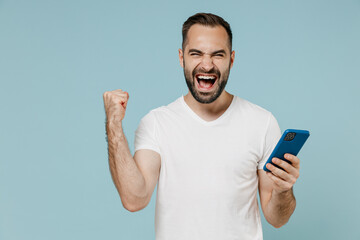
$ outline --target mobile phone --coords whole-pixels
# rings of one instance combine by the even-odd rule
[[[296,156],[310,135],[309,131],[305,130],[288,129],[286,130],[285,130],[282,136],[268,159],[263,168],[264,171],[270,172],[271,171],[266,168],[266,163],[270,163],[279,168],[282,169],[282,168],[271,162],[274,157],[284,160],[289,163],[291,164],[289,161],[284,158],[284,154],[288,153]]]

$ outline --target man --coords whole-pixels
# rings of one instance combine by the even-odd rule
[[[271,113],[258,106],[224,91],[236,54],[232,49],[232,34],[229,24],[220,17],[212,14],[199,13],[189,18],[183,25],[183,45],[179,52],[179,58],[189,90],[186,96],[180,98],[166,106],[152,110],[142,119],[136,133],[134,158],[130,152],[122,128],[122,124],[129,96],[126,91],[118,90],[104,93],[104,101],[107,119],[107,129],[109,152],[109,160],[112,177],[124,207],[131,212],[138,211],[146,207],[150,200],[155,187],[158,182],[155,221],[156,240],[191,240],[262,239],[262,231],[257,196],[258,189],[264,215],[268,222],[277,228],[285,224],[293,213],[296,203],[291,189],[299,176],[299,158],[288,154],[284,157],[293,164],[274,158],[273,162],[282,167],[284,171],[268,163],[269,174],[262,170],[263,166],[280,137],[280,130],[276,120]]]

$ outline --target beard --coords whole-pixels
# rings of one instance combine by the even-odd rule
[[[198,101],[199,103],[208,104],[214,102],[221,94],[223,91],[227,83],[230,71],[230,63],[228,68],[221,74],[219,70],[215,67],[211,70],[207,72],[203,71],[198,68],[195,68],[192,72],[192,73],[188,70],[186,69],[185,60],[183,61],[184,69],[184,74],[186,81],[186,83],[188,87],[190,92],[197,102]],[[196,77],[196,74],[202,74],[200,73],[207,74],[215,74],[217,77],[217,81],[213,84],[216,84],[215,89],[211,92],[202,92],[197,89],[195,85],[195,81],[197,81]]]

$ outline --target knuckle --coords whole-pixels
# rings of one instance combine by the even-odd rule
[[[289,163],[285,161],[282,161],[282,167],[285,169],[289,169],[292,165]]]
[[[293,185],[295,184],[296,180],[296,178],[295,177],[291,177],[290,180],[290,184]]]
[[[278,167],[272,166],[272,169],[271,169],[273,173],[277,175],[279,171],[278,170],[280,169],[276,168]]]
[[[286,182],[288,185],[288,186],[292,187],[295,183],[294,179],[290,178],[292,179],[286,181]]]
[[[276,184],[281,185],[282,183],[281,179],[278,177],[276,177],[275,180]]]
[[[282,172],[277,169],[274,173],[275,176],[279,178],[283,176],[283,174],[281,173]]]
[[[277,165],[280,166],[281,162],[283,162],[281,160],[277,158],[273,158],[272,162]]]
[[[280,160],[278,164],[279,166],[284,168],[285,167],[287,162],[283,160]]]
[[[274,165],[270,163],[270,164],[267,165],[268,169],[272,172],[274,172],[275,168],[275,166]]]

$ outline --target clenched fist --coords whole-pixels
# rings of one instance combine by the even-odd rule
[[[105,92],[103,95],[104,103],[104,105],[108,122],[112,121],[113,122],[121,121],[124,119],[127,103],[129,98],[129,94],[127,92],[123,91],[120,89],[117,90]]]

